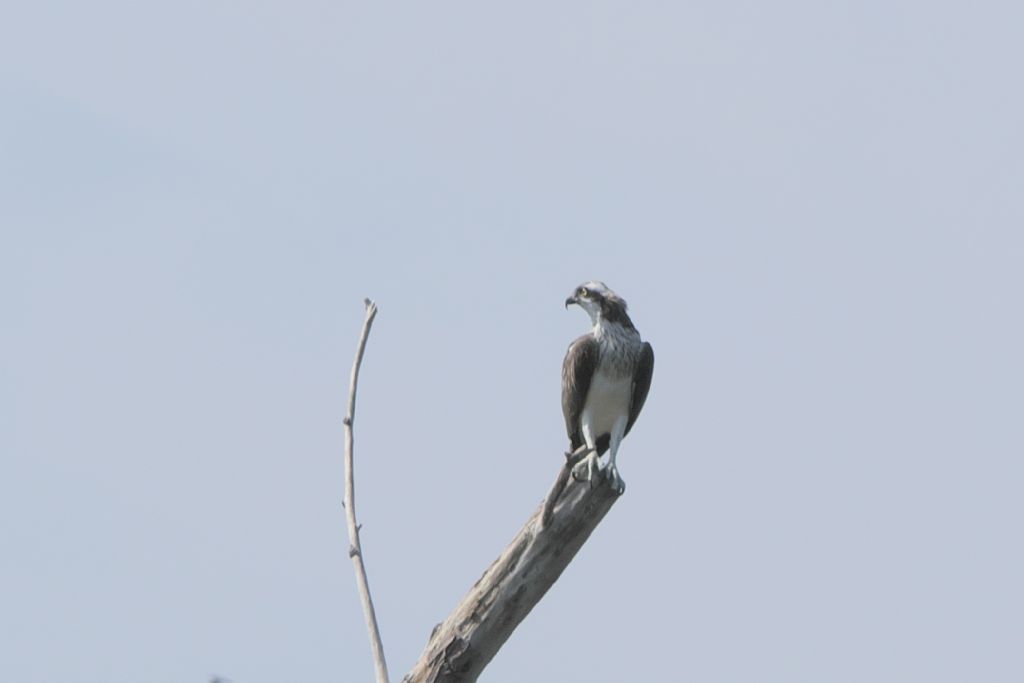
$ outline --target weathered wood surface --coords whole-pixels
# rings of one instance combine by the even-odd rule
[[[484,573],[445,621],[436,626],[424,651],[414,667],[403,679],[404,683],[470,683],[475,681],[514,630],[555,582],[617,499],[619,494],[602,478],[592,484],[567,477],[574,458],[561,470],[548,500],[557,500],[550,508],[550,519],[544,519],[545,504],[541,505],[498,558]]]

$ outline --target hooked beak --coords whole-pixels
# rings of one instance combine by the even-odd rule
[[[578,304],[578,299],[574,296],[569,296],[565,301],[565,308],[567,309],[569,305],[574,304]]]

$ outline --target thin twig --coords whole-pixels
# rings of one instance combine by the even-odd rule
[[[345,493],[344,508],[346,512],[348,533],[350,542],[349,555],[353,561],[357,582],[374,657],[377,683],[388,683],[388,675],[384,652],[368,583],[359,537],[360,526],[356,521],[353,464],[353,427],[355,412],[358,376],[367,340],[373,320],[377,312],[377,307],[371,300],[365,299],[366,314],[351,374],[349,394],[346,414],[343,420],[345,435],[344,472],[345,478]]]

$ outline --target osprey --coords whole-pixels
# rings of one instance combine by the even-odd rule
[[[562,382],[562,407],[572,452],[586,445],[587,455],[572,472],[575,479],[586,478],[591,483],[601,455],[610,452],[604,475],[621,494],[625,487],[615,465],[616,455],[622,440],[634,425],[648,395],[653,371],[654,357],[651,345],[643,341],[628,315],[626,302],[601,282],[588,282],[579,286],[565,302],[566,307],[576,303],[588,313],[593,324],[591,332],[576,339],[569,347],[563,363]]]

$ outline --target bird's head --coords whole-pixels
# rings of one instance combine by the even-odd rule
[[[632,326],[626,313],[627,305],[625,301],[603,283],[596,281],[590,281],[582,284],[576,288],[572,295],[565,300],[566,309],[571,304],[577,304],[586,311],[595,325],[601,321],[616,322],[622,322]]]

